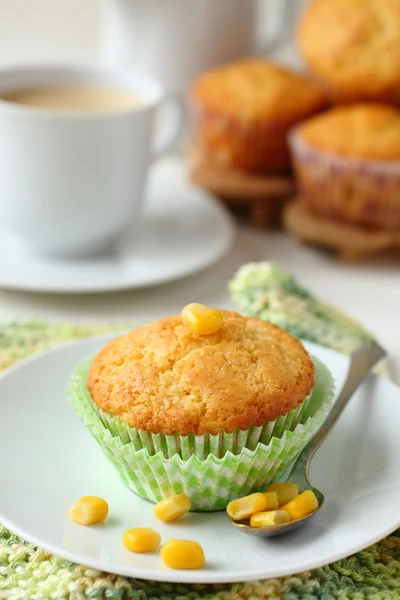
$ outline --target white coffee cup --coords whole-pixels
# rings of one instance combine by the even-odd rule
[[[194,78],[199,74],[213,67],[253,54],[267,54],[285,41],[291,33],[291,21],[294,16],[295,0],[247,0],[103,0],[101,47],[101,58],[104,63],[114,65],[127,65],[137,67],[151,73],[169,90],[185,95]],[[266,24],[275,20],[276,27],[269,33]],[[262,30],[261,39],[257,41],[257,29]],[[258,27],[260,19],[263,23]]]
[[[111,244],[130,226],[138,223],[147,171],[154,159],[169,149],[180,129],[180,110],[172,103],[164,105],[168,98],[162,86],[152,78],[131,70],[118,70],[78,67],[35,66],[0,70],[0,97],[10,91],[33,86],[80,85],[105,86],[132,93],[141,100],[137,106],[113,112],[80,112],[43,109],[0,100],[0,227],[13,234],[33,251],[50,255],[80,255],[95,252]],[[159,110],[162,105],[171,109],[172,118],[159,121]]]

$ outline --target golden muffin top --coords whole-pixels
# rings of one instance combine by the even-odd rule
[[[170,435],[176,432],[181,435],[227,432],[257,426],[287,413],[304,400],[314,386],[314,366],[302,344],[288,333],[274,325],[254,318],[246,318],[234,312],[223,311],[223,324],[219,331],[210,335],[197,335],[183,322],[180,315],[166,318],[111,341],[98,353],[91,366],[88,378],[88,390],[94,402],[105,411],[110,413],[137,429]]]
[[[337,99],[342,101],[377,100],[400,103],[400,0],[312,0],[300,22],[298,30],[298,44],[299,50],[311,70],[329,85]]]
[[[298,132],[301,139],[311,146],[327,152],[344,156],[379,160],[394,161],[400,161],[400,110],[389,106],[378,104],[359,104],[355,105],[338,107],[312,118],[301,124],[298,128]]]
[[[281,122],[291,124],[323,108],[326,104],[326,100],[321,89],[301,75],[295,73],[286,68],[261,59],[247,59],[214,70],[204,74],[197,79],[192,90],[192,96],[195,107],[223,114],[244,122],[256,120]]]

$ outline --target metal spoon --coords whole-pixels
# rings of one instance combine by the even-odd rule
[[[339,396],[326,420],[317,433],[307,445],[295,463],[290,476],[290,482],[298,483],[301,491],[312,490],[318,499],[319,506],[315,511],[299,520],[279,525],[267,527],[253,527],[249,525],[231,520],[231,524],[242,532],[262,537],[272,537],[293,531],[307,522],[317,514],[324,504],[325,498],[321,491],[310,485],[309,478],[309,470],[311,461],[314,455],[336,423],[340,415],[359,386],[365,379],[374,365],[386,356],[386,352],[374,341],[370,341],[361,346],[351,354],[348,373]]]

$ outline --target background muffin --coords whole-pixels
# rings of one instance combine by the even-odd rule
[[[378,104],[359,104],[357,105],[338,107],[307,121],[298,127],[291,136],[291,145],[295,169],[297,174],[301,200],[313,213],[333,219],[345,221],[363,226],[376,227],[386,229],[400,229],[400,109]]]
[[[245,171],[283,172],[289,169],[290,163],[287,141],[287,131],[296,123],[322,109],[325,105],[325,99],[321,90],[304,77],[278,65],[263,60],[249,59],[206,73],[195,82],[191,93],[196,125],[195,139],[197,148],[206,159],[219,165]]]
[[[224,324],[218,332],[207,336],[196,334],[177,315],[139,329],[110,342],[93,358],[86,359],[76,369],[71,380],[69,396],[73,407],[130,489],[155,502],[172,493],[185,493],[190,496],[194,510],[218,510],[240,494],[263,489],[270,480],[284,475],[301,450],[326,417],[332,403],[332,379],[326,368],[316,359],[311,360],[301,343],[286,332],[269,323],[223,310]]]
[[[374,100],[400,104],[400,0],[312,0],[300,23],[298,31],[298,48],[311,71],[326,85],[327,91],[338,101]]]

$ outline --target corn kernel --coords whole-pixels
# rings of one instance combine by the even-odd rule
[[[166,522],[174,521],[189,512],[191,505],[190,497],[182,493],[177,495],[169,496],[160,501],[154,508],[154,513],[157,519]]]
[[[209,335],[217,332],[222,327],[223,321],[223,317],[220,311],[201,304],[193,303],[186,306],[182,311],[182,318],[184,323],[197,334],[204,335]]]
[[[133,528],[124,532],[123,537],[123,544],[129,551],[137,553],[155,552],[159,547],[161,540],[160,534],[151,528]]]
[[[306,516],[311,513],[318,508],[318,501],[315,495],[311,490],[307,490],[294,499],[283,506],[282,508],[288,512],[292,521],[298,520]]]
[[[267,500],[264,493],[255,493],[230,502],[229,503],[226,510],[230,518],[235,521],[239,521],[250,517],[255,513],[260,512],[265,510],[267,506]]]
[[[292,483],[274,483],[267,487],[267,492],[277,492],[279,507],[281,507],[289,502],[298,496],[300,492],[298,484]]]
[[[173,569],[183,569],[187,570],[192,569],[198,569],[202,568],[205,562],[205,557],[202,547],[196,541],[187,541],[174,539],[170,539],[161,549],[161,556],[165,565]]]
[[[285,510],[274,510],[267,512],[260,512],[252,515],[250,521],[251,527],[269,527],[286,523],[290,522],[290,518],[289,513]]]
[[[107,503],[103,498],[92,496],[84,496],[70,507],[68,514],[71,520],[82,525],[90,525],[98,523],[102,521],[107,517],[109,508]]]
[[[269,491],[264,493],[264,496],[266,500],[267,504],[264,510],[266,511],[275,510],[279,508],[278,497],[277,492],[273,491]]]

